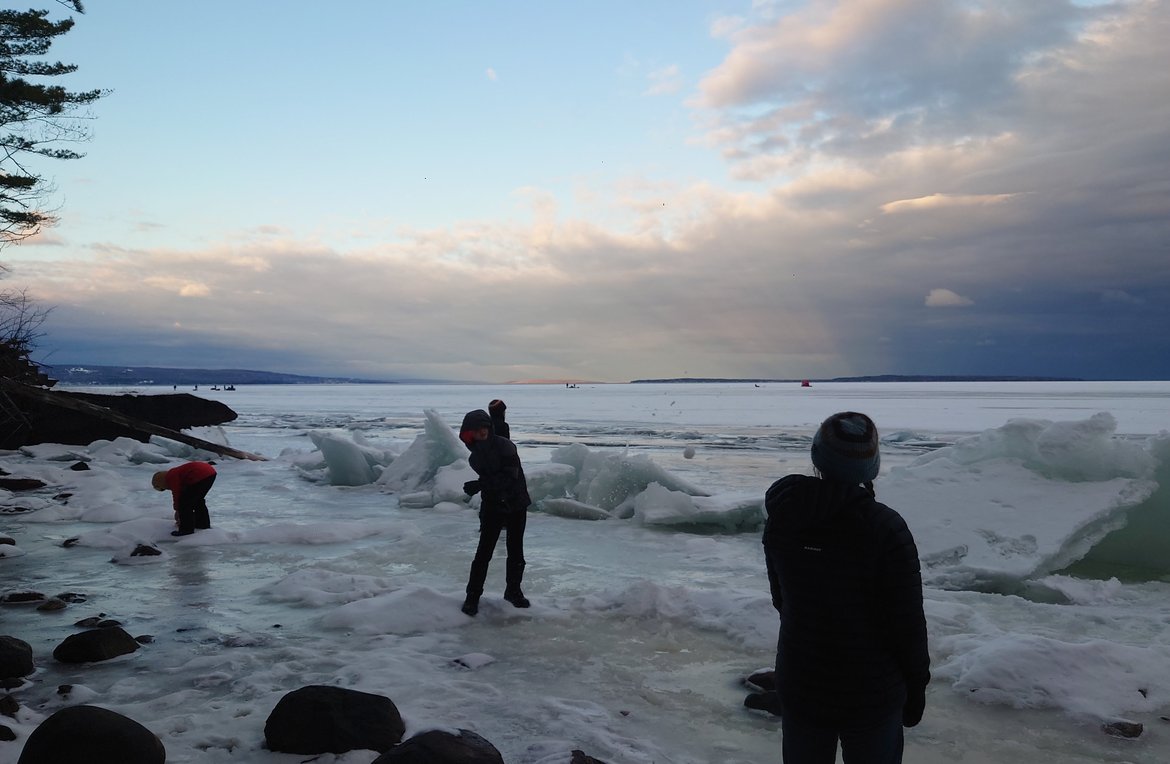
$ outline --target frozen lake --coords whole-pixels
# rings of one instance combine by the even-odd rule
[[[907,762],[1166,762],[1170,756],[1170,629],[1170,571],[1165,569],[1170,383],[1036,383],[700,384],[489,386],[455,385],[261,386],[197,393],[222,400],[239,413],[238,421],[202,435],[269,458],[261,463],[216,459],[221,474],[209,498],[213,529],[173,543],[168,502],[148,487],[151,472],[184,459],[181,449],[120,443],[0,454],[0,468],[50,483],[41,494],[1,496],[0,531],[12,537],[21,555],[0,559],[6,591],[80,592],[89,600],[54,614],[16,606],[0,607],[0,631],[32,643],[39,671],[13,693],[24,708],[10,725],[21,738],[0,746],[0,764],[17,761],[24,737],[51,711],[72,701],[99,704],[141,721],[165,742],[169,762],[294,762],[305,758],[263,750],[263,722],[281,695],[306,684],[333,684],[385,695],[396,702],[412,733],[433,727],[472,729],[494,743],[509,764],[554,764],[575,747],[608,763],[779,762],[779,722],[744,709],[742,677],[771,663],[778,621],[770,605],[758,531],[648,524],[646,502],[631,517],[590,522],[532,511],[526,536],[528,612],[503,603],[503,548],[498,550],[479,617],[469,620],[458,609],[477,535],[476,514],[442,491],[446,466],[407,501],[383,484],[336,486],[310,435],[333,437],[392,462],[425,435],[425,411],[456,427],[465,412],[501,397],[531,483],[564,448],[577,443],[610,469],[643,470],[647,461],[729,507],[742,496],[761,498],[770,482],[789,472],[807,472],[810,436],[824,416],[848,408],[872,415],[885,439],[877,495],[906,516],[929,568],[926,597],[934,676],[923,723],[907,733]],[[81,667],[58,664],[50,656],[76,620],[103,612],[155,640],[133,655]],[[135,541],[157,544],[165,553],[145,564],[112,563]],[[1142,738],[1125,741],[1102,733],[1101,724],[1118,718],[1144,723]],[[375,752],[319,756],[316,761],[369,764]],[[480,652],[494,660],[473,671],[453,659]],[[71,701],[56,695],[60,684],[76,685]],[[87,473],[67,469],[79,459],[91,464]],[[1004,427],[1012,419],[1051,424]]]

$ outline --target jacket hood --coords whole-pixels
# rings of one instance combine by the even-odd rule
[[[765,494],[765,507],[768,518],[768,524],[771,529],[792,531],[816,526],[831,520],[838,514],[856,502],[870,501],[874,498],[866,489],[858,485],[850,485],[803,475],[789,475],[773,484]]]
[[[474,410],[467,413],[464,418],[460,430],[460,439],[471,450],[473,441],[470,436],[471,433],[481,428],[492,428],[492,420],[490,416],[486,411],[480,410]]]

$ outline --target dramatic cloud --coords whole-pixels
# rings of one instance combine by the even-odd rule
[[[695,117],[742,185],[637,174],[573,177],[570,190],[517,183],[508,190],[527,215],[377,231],[368,246],[338,247],[298,238],[266,220],[183,248],[71,245],[45,261],[14,247],[13,278],[56,309],[50,319],[50,349],[64,361],[145,363],[180,366],[195,358],[237,358],[252,367],[385,378],[513,379],[544,378],[624,379],[674,376],[811,377],[882,373],[1170,376],[1170,335],[1149,328],[1170,325],[1170,71],[1169,0],[1085,4],[1062,0],[817,0],[758,5],[753,16],[715,22],[728,55],[691,87]],[[673,66],[651,77],[652,88],[682,79]],[[357,213],[340,225],[375,228]]]

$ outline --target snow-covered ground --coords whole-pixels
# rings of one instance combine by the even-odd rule
[[[137,720],[162,737],[170,762],[293,762],[299,758],[263,750],[263,722],[282,695],[306,684],[334,684],[388,696],[399,706],[411,734],[432,727],[473,729],[494,743],[510,764],[561,762],[574,747],[608,762],[778,762],[779,730],[775,719],[744,710],[742,677],[771,663],[778,623],[768,595],[758,534],[763,490],[785,472],[809,472],[808,445],[817,422],[836,410],[862,410],[874,417],[884,438],[878,497],[906,516],[923,556],[934,677],[923,724],[907,733],[907,762],[1164,762],[1170,756],[1170,590],[1164,549],[1169,541],[1170,383],[901,384],[814,385],[722,385],[257,387],[214,393],[240,413],[238,422],[197,433],[268,457],[268,462],[216,459],[220,476],[209,498],[213,528],[175,542],[168,498],[148,486],[152,471],[203,455],[168,441],[46,445],[0,454],[0,468],[49,484],[34,493],[0,493],[0,527],[16,544],[0,546],[5,591],[79,592],[89,599],[52,614],[17,605],[0,607],[0,632],[32,643],[39,671],[13,693],[23,708],[7,723],[19,740],[0,744],[0,764],[16,761],[25,736],[52,710],[78,701],[103,705]],[[458,612],[477,533],[476,515],[460,487],[471,475],[451,427],[496,396],[504,398],[535,501],[526,533],[528,611],[504,603],[502,543],[478,618]],[[100,612],[155,640],[132,655],[79,667],[56,663],[50,655],[79,619]],[[1102,733],[1101,724],[1122,719],[1144,723],[1142,738],[1125,741]],[[366,750],[317,760],[365,764],[376,756]],[[138,543],[157,545],[161,556],[130,557]]]

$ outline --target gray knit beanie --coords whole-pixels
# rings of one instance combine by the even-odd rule
[[[822,423],[814,437],[811,450],[812,462],[823,478],[830,481],[854,485],[871,482],[878,474],[880,467],[879,440],[875,425],[868,416],[855,412],[841,412],[831,416]]]

